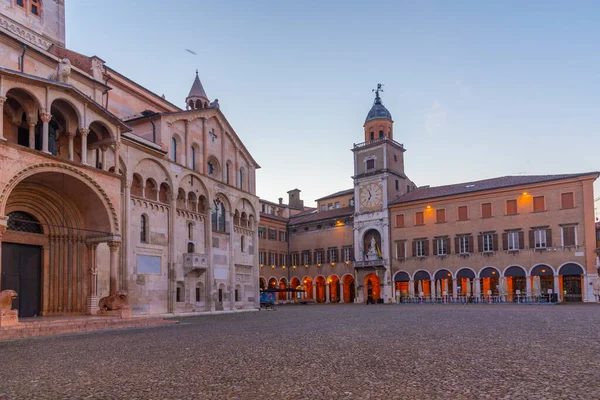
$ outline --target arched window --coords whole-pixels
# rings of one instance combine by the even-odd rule
[[[379,133],[379,138],[381,138],[385,135],[384,134],[383,130],[380,130]]]
[[[177,283],[176,294],[176,302],[182,302],[184,301],[184,297],[185,289],[184,282],[179,282]]]
[[[226,184],[230,184],[230,167],[229,163],[226,163]]]
[[[225,232],[225,208],[222,202],[215,200],[211,209],[211,214],[212,230],[219,232]]]
[[[245,237],[243,234],[241,237],[241,252],[244,253],[245,251]]]
[[[25,212],[19,211],[13,211],[7,215],[8,219],[7,224],[7,229],[9,230],[23,232],[43,234],[42,227],[40,223],[37,218],[30,214]]]
[[[172,145],[171,153],[171,157],[173,162],[176,162],[177,160],[177,142],[175,138],[172,138],[171,147]]]
[[[189,240],[193,240],[193,223],[189,222],[191,223],[188,223],[188,238]]]
[[[141,215],[140,222],[140,242],[143,243],[148,243],[148,237],[147,233],[148,229],[148,217],[145,215]]]
[[[374,132],[370,132],[370,140],[374,140]]]
[[[243,168],[240,168],[239,173],[239,189],[243,189]]]
[[[191,169],[194,170],[195,170],[196,162],[195,148],[193,147],[191,147]]]
[[[195,251],[195,247],[193,243],[189,242],[187,248],[188,253],[194,253]]]

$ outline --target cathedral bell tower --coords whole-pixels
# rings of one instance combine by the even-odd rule
[[[403,154],[405,150],[403,145],[393,140],[393,121],[390,113],[383,104],[380,94],[383,90],[379,83],[375,91],[375,98],[364,124],[364,142],[355,144],[352,150],[354,154],[354,186],[355,204],[354,233],[355,265],[358,287],[363,286],[358,292],[358,299],[364,302],[391,301],[392,296],[390,239],[390,228],[388,203],[410,190],[412,183],[404,174]]]

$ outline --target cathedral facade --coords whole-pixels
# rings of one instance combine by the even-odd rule
[[[96,313],[99,298],[125,291],[134,314],[154,314],[249,309],[258,307],[258,223],[259,203],[256,193],[255,171],[259,167],[219,107],[219,101],[208,97],[196,72],[188,97],[181,108],[109,67],[102,59],[77,53],[65,47],[64,0],[8,0],[0,5],[0,104],[4,110],[0,122],[0,288],[13,289],[19,293],[19,316],[85,314]]]

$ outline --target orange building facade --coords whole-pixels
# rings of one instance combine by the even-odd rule
[[[594,221],[593,184],[599,173],[529,176],[511,176],[437,187],[417,187],[406,175],[404,169],[404,145],[395,141],[391,114],[383,105],[378,87],[373,105],[364,123],[364,142],[354,144],[354,188],[331,194],[316,200],[317,208],[308,208],[277,220],[279,232],[287,225],[287,263],[261,263],[260,274],[262,287],[299,289],[301,293],[279,294],[279,300],[329,302],[368,302],[433,301],[446,302],[597,301],[600,290],[597,232]],[[278,249],[278,260],[283,260],[284,247]],[[264,248],[265,239],[259,237],[259,247]]]

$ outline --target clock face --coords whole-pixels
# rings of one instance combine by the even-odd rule
[[[373,208],[377,207],[381,205],[383,199],[382,194],[382,189],[380,184],[376,183],[370,183],[360,188],[360,203],[362,207],[367,208]]]

